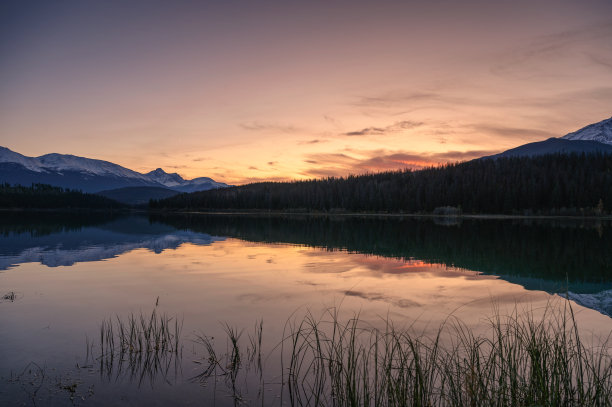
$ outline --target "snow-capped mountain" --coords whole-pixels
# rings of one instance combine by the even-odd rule
[[[157,168],[157,169],[146,174],[145,175],[151,180],[167,187],[171,189],[183,192],[192,192],[217,188],[223,188],[229,186],[226,184],[217,182],[210,178],[206,177],[201,177],[190,180],[186,180],[176,173],[166,173],[162,168]]]
[[[181,192],[189,192],[226,187],[227,185],[204,177],[191,180],[186,180],[176,173],[168,174],[160,168],[145,174],[140,173],[107,161],[62,154],[48,154],[38,157],[28,157],[0,146],[0,182],[15,184],[29,185],[33,183],[43,183],[66,188],[79,189],[85,192],[95,192],[130,187],[160,187],[167,188]]]
[[[162,168],[158,168],[146,174],[150,179],[168,187],[178,186],[182,185],[185,181],[179,174],[175,173],[166,173]]]
[[[535,156],[548,154],[595,153],[603,153],[612,154],[612,118],[586,126],[586,127],[559,138],[550,138],[546,140],[538,142],[528,143],[492,156],[482,157],[483,158],[515,157],[526,156]]]
[[[561,138],[552,138],[542,141],[525,144],[518,147],[507,150],[499,154],[483,158],[513,157],[532,156],[536,156],[548,154],[597,153],[612,153],[612,145],[605,144],[600,142],[589,140],[568,140]]]
[[[562,138],[568,140],[588,140],[595,141],[606,144],[612,145],[612,117],[610,118],[587,126],[581,129],[563,136]]]

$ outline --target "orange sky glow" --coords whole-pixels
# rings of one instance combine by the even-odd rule
[[[602,0],[489,2],[472,0],[463,2],[441,1],[422,2],[410,1],[208,2],[204,1],[4,2],[0,17],[0,145],[31,157],[54,152],[107,160],[144,173],[160,167],[188,178],[203,176],[234,184],[334,176],[426,166],[472,159],[531,142],[559,136],[612,115],[612,2]]]

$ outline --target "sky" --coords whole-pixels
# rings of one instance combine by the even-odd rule
[[[53,152],[107,160],[144,173],[160,167],[188,178],[203,176],[233,184],[333,176],[427,166],[472,159],[531,142],[557,137],[612,116],[612,0],[475,1],[317,1],[173,1],[103,0],[56,1],[4,0],[0,6],[0,145],[31,157]]]

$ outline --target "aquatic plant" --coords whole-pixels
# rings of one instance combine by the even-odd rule
[[[170,317],[164,314],[160,314],[154,309],[149,317],[142,313],[136,314],[131,314],[126,318],[122,318],[118,315],[103,321],[100,326],[100,353],[98,357],[100,365],[100,372],[110,378],[126,373],[142,382],[147,376],[152,384],[160,372],[165,378],[173,365],[176,369],[180,361],[182,320],[177,317]],[[91,346],[88,339],[88,356]]]
[[[304,317],[288,321],[284,337],[275,349],[281,352],[281,382],[278,390],[282,405],[305,406],[525,406],[544,405],[567,406],[612,406],[612,357],[609,339],[605,338],[595,346],[587,346],[581,338],[575,317],[569,300],[560,309],[550,306],[538,317],[534,311],[520,312],[516,309],[508,315],[497,313],[486,321],[486,329],[478,334],[457,318],[451,317],[431,336],[416,334],[409,329],[396,328],[391,320],[385,321],[384,329],[378,329],[360,319],[358,315],[343,321],[335,308],[318,318],[308,312]],[[228,326],[226,333],[231,346],[225,354],[216,351],[213,342],[205,336],[199,336],[208,353],[208,364],[200,378],[221,375],[230,377],[231,394],[242,394],[235,387],[235,377],[243,366],[239,346],[240,335]]]

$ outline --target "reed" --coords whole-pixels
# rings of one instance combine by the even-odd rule
[[[166,380],[173,365],[176,374],[181,357],[182,341],[181,337],[182,321],[177,317],[170,317],[164,314],[160,314],[154,309],[150,316],[142,313],[136,314],[131,314],[126,318],[116,317],[101,321],[99,338],[100,353],[98,358],[100,365],[100,373],[110,379],[126,373],[141,382],[147,377],[153,386],[157,374],[161,374]],[[88,349],[92,346],[87,342]]]
[[[381,330],[366,323],[357,315],[347,320],[339,319],[337,309],[330,310],[318,318],[308,312],[304,317],[288,321],[284,337],[274,349],[281,352],[281,380],[279,392],[284,404],[295,406],[564,406],[612,406],[612,358],[609,338],[603,338],[595,347],[582,341],[570,301],[565,301],[561,308],[549,306],[542,315],[516,310],[507,315],[496,314],[486,320],[486,329],[479,334],[458,319],[451,316],[433,335],[416,334],[409,329],[397,329],[389,319]],[[232,377],[231,384],[235,386],[235,377],[244,366],[238,331],[226,325],[229,347],[220,358],[210,339],[202,341],[208,348],[209,366],[204,376],[220,374]],[[246,347],[256,349],[252,338]],[[253,338],[263,333],[256,330]]]

